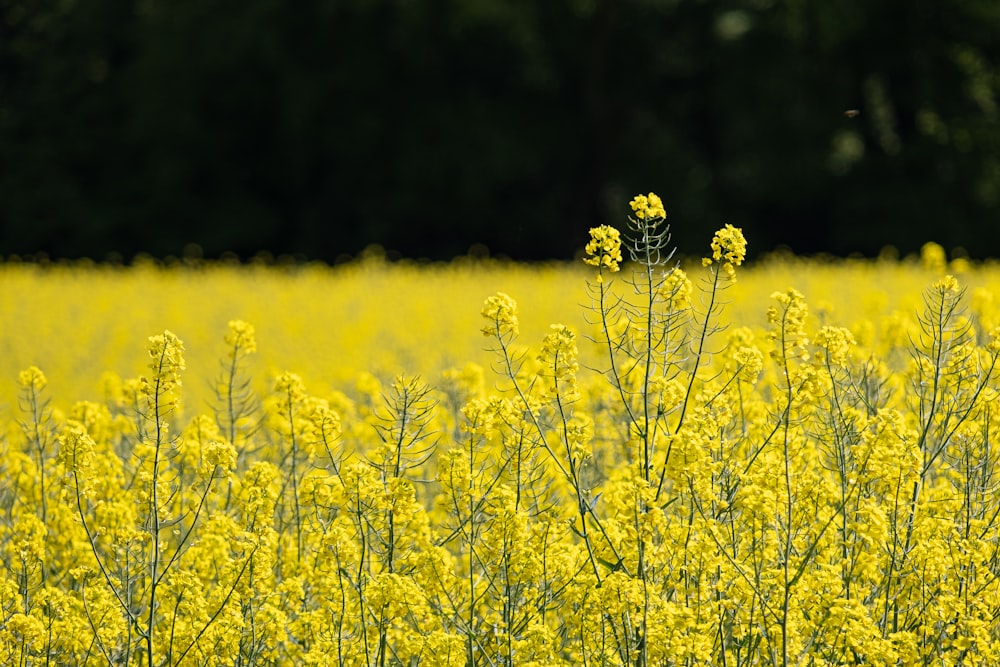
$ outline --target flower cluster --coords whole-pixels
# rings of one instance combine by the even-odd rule
[[[44,389],[47,384],[47,380],[44,373],[37,366],[32,366],[20,372],[18,376],[18,381],[21,387],[28,389],[33,392],[39,392]]]
[[[228,331],[224,339],[230,347],[228,354],[232,358],[241,355],[249,354],[255,352],[257,348],[256,345],[255,330],[253,325],[241,320],[231,320],[228,324]]]
[[[809,357],[809,336],[806,330],[806,319],[808,315],[808,305],[805,301],[803,294],[794,288],[790,288],[783,292],[774,292],[770,297],[778,303],[767,310],[768,321],[771,326],[769,337],[777,345],[772,352],[773,357],[783,363],[792,360],[806,361]]]
[[[723,228],[717,231],[711,243],[711,247],[713,252],[712,257],[703,259],[703,264],[707,266],[715,262],[722,262],[722,268],[730,279],[735,279],[735,267],[740,266],[743,262],[746,256],[747,243],[741,229],[726,224]]]
[[[150,411],[163,413],[176,405],[181,385],[181,371],[185,370],[184,346],[177,336],[167,329],[161,334],[149,337],[148,353],[151,359],[149,366],[153,376],[140,378],[140,391],[145,398]]]
[[[638,195],[631,200],[630,204],[633,214],[636,219],[646,221],[661,218],[665,218],[666,214],[660,197],[651,192],[647,195]]]
[[[552,324],[549,332],[542,341],[542,347],[538,359],[541,365],[540,376],[548,379],[548,390],[554,395],[558,396],[562,395],[569,400],[575,400],[577,393],[578,352],[575,332],[564,324]]]
[[[590,240],[586,246],[585,251],[589,256],[583,260],[588,264],[602,268],[606,268],[611,272],[617,272],[622,261],[620,232],[615,228],[605,224],[590,230]]]
[[[490,323],[481,330],[485,336],[493,336],[499,334],[503,336],[516,336],[518,332],[517,302],[506,293],[499,292],[487,299],[480,314]]]
[[[815,342],[825,351],[825,362],[837,366],[844,366],[848,363],[850,350],[856,343],[853,333],[848,329],[841,327],[825,326],[817,333]]]

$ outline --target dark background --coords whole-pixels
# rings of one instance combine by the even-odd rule
[[[131,258],[137,251],[163,256],[197,252],[212,258],[228,251],[246,259],[261,251],[324,260],[355,254],[373,242],[403,256],[449,259],[478,244],[515,259],[571,258],[585,245],[589,226],[622,223],[631,195],[652,190],[661,194],[680,250],[702,254],[714,230],[727,222],[744,228],[754,255],[784,244],[797,253],[876,254],[887,244],[909,253],[930,239],[978,257],[1000,254],[1000,3],[993,0],[51,0],[0,0],[0,255],[45,253],[52,257]]]

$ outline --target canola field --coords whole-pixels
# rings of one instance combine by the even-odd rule
[[[741,231],[726,226],[705,242],[704,261],[670,258],[662,203],[653,194],[637,197],[620,229],[592,229],[586,262],[530,266],[483,260],[445,264],[391,263],[375,255],[339,267],[143,263],[127,268],[87,264],[0,263],[0,662],[12,665],[727,665],[988,665],[1000,662],[1000,368],[1000,267],[954,259],[932,243],[915,259],[819,261],[780,255],[748,263]]]

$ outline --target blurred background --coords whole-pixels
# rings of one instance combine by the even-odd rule
[[[978,257],[1000,254],[1000,3],[992,0],[289,0],[0,0],[0,255],[44,253],[50,257],[129,260],[136,254],[252,257],[260,252],[333,262],[377,243],[394,256],[441,259],[472,253],[526,260],[572,258],[580,252],[594,224],[622,224],[633,194],[653,190],[663,197],[675,242],[684,253],[704,254],[713,231],[726,222],[744,228],[753,255],[784,245],[796,253],[874,256],[888,245],[908,254],[931,240]]]

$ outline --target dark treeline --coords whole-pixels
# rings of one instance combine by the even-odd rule
[[[930,239],[974,256],[1000,255],[1000,4],[994,0],[267,0],[0,0],[0,255],[44,252],[53,257],[179,255],[193,242],[209,257],[228,251],[245,258],[261,251],[330,260],[376,243],[405,256],[444,258],[466,253],[473,243],[516,259],[570,258],[584,246],[590,225],[622,222],[628,200],[636,192],[654,190],[663,197],[680,250],[699,254],[723,222],[743,227],[755,254],[785,244],[798,253],[875,254],[887,244],[909,253]]]

